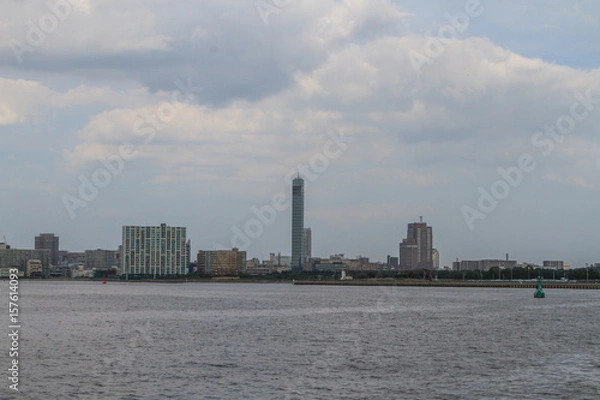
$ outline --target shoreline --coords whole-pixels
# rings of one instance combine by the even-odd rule
[[[434,281],[412,280],[350,280],[348,281],[293,281],[294,285],[321,285],[344,286],[393,286],[416,287],[464,287],[487,288],[512,288],[535,289],[538,283],[534,281]],[[543,281],[542,285],[544,289],[600,289],[600,283],[570,282]]]
[[[436,281],[405,279],[401,280],[387,279],[347,280],[291,280],[243,279],[228,277],[229,278],[197,279],[144,279],[136,280],[108,279],[106,283],[168,283],[172,284],[191,283],[231,283],[240,284],[244,283],[257,284],[282,284],[324,286],[392,286],[415,287],[435,287],[512,288],[535,289],[538,283],[534,281],[463,281],[441,280]],[[584,282],[542,281],[543,289],[600,289],[600,283],[592,282],[588,283]],[[23,279],[22,282],[102,282],[103,279],[51,278],[49,279]]]

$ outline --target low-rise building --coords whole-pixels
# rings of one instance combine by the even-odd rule
[[[564,269],[564,261],[560,260],[544,260],[542,266],[546,269]]]
[[[40,276],[41,277],[43,273],[43,266],[41,261],[37,259],[31,259],[27,261],[26,265],[25,276],[28,277]]]
[[[246,268],[246,251],[241,251],[237,248],[233,248],[232,250],[210,250],[208,251],[200,250],[197,255],[198,272],[201,274],[212,275],[238,275],[245,272]]]

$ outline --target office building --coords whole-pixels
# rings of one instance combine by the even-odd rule
[[[432,248],[432,260],[433,268],[435,269],[439,269],[440,262],[439,261],[439,254],[438,250],[434,248],[433,250]]]
[[[99,249],[95,250],[85,250],[85,269],[92,269],[107,270],[117,265],[116,254],[115,250],[104,250]]]
[[[233,248],[232,250],[220,250],[206,251],[200,250],[197,255],[197,259],[198,273],[209,275],[238,275],[245,272],[246,268],[246,251],[241,251],[237,248]]]
[[[422,221],[422,217],[420,217],[420,222],[408,223],[407,236],[399,245],[399,268],[405,270],[420,268],[424,268],[429,269],[433,268],[432,251],[433,251],[432,228]]]
[[[0,271],[0,276],[8,276],[8,272],[10,268],[17,268],[22,275],[25,275],[28,261],[33,260],[38,260],[42,266],[42,276],[48,276],[50,263],[50,257],[51,253],[50,250],[45,249],[41,250],[25,250],[10,248],[6,248],[4,249],[0,249]]]
[[[416,239],[412,238],[406,238],[399,244],[399,269],[409,270],[415,268],[418,264],[418,248],[417,244]]]
[[[182,275],[186,274],[189,261],[187,257],[186,232],[186,227],[170,227],[163,223],[159,226],[123,226],[122,233],[121,273],[127,277],[131,275],[156,278],[163,276]]]
[[[391,270],[395,270],[398,268],[399,258],[397,257],[393,257],[390,255],[388,255],[387,258],[387,268]]]
[[[304,248],[303,242],[304,236],[304,180],[298,175],[292,182],[292,263],[292,270],[295,274],[301,272],[304,268],[303,252]]]
[[[54,235],[53,233],[43,233],[35,237],[35,250],[50,250],[50,264],[55,266],[59,265],[59,237]]]

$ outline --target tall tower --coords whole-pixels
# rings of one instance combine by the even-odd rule
[[[292,180],[292,257],[291,264],[293,273],[300,273],[303,269],[304,264],[303,255],[304,245],[303,247],[304,225],[304,180],[298,175]]]
[[[309,260],[312,256],[312,248],[311,250],[312,237],[311,239],[312,233],[310,226],[309,228],[304,228],[303,243],[303,256],[304,270],[309,270],[310,266],[308,262]]]
[[[433,250],[432,227],[427,225],[420,216],[420,222],[408,223],[407,238],[400,243],[400,248],[399,261],[401,269],[425,268],[430,269],[434,266],[432,256]]]

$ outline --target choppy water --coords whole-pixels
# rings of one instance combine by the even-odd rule
[[[533,290],[507,289],[374,287],[317,287],[282,284],[181,284],[70,282],[21,282],[20,399],[457,399],[600,399],[600,291],[546,290],[547,299],[533,299]],[[2,369],[8,365],[7,351],[2,350]],[[0,391],[0,398],[8,398],[7,383]],[[9,346],[5,334],[1,337],[3,350]],[[8,327],[8,315],[3,316],[1,326]],[[7,284],[4,280],[1,293],[6,293]]]

